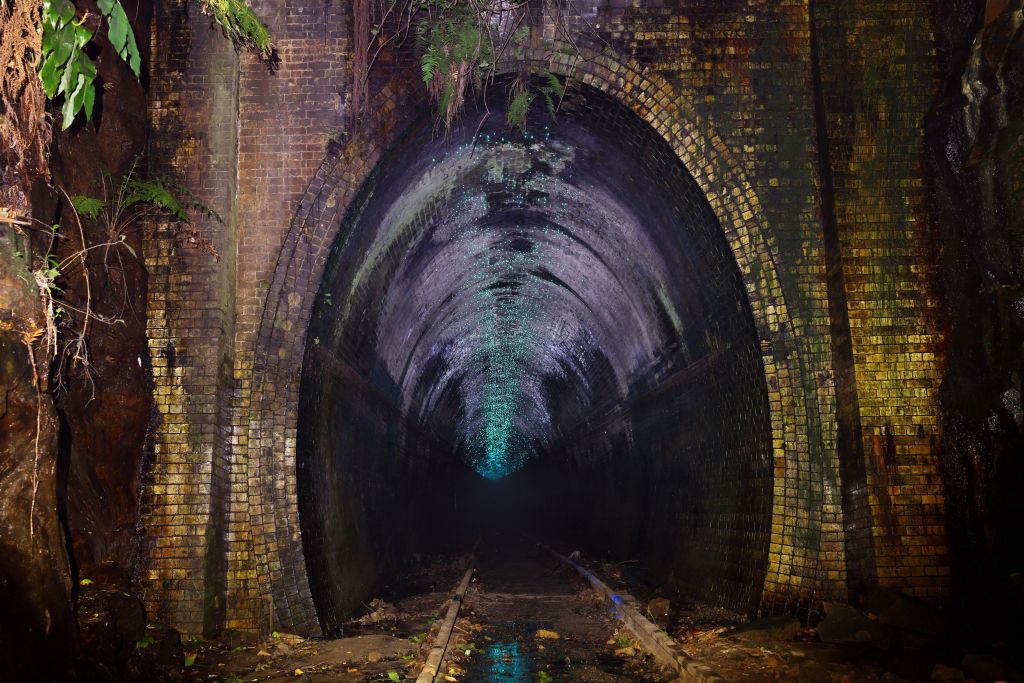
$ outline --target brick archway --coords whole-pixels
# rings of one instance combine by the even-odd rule
[[[791,312],[779,273],[779,249],[753,186],[709,121],[700,117],[669,84],[633,60],[608,53],[585,54],[581,60],[540,50],[525,54],[529,67],[573,78],[618,100],[650,125],[668,143],[702,189],[714,211],[741,272],[761,340],[762,360],[769,394],[775,482],[768,572],[763,592],[765,606],[805,596],[840,593],[842,558],[823,560],[816,549],[824,542],[842,543],[838,523],[823,531],[823,516],[839,514],[836,487],[820,482],[835,454],[824,447],[815,455],[810,444],[828,443],[828,418],[808,413],[831,398],[831,384],[808,381],[815,374],[805,361],[806,345]],[[312,633],[318,629],[307,579],[299,529],[295,475],[297,406],[306,330],[327,257],[350,203],[387,148],[421,109],[415,92],[390,87],[380,94],[380,134],[359,133],[343,144],[334,144],[306,189],[280,253],[261,314],[251,376],[240,378],[235,424],[239,475],[245,482],[247,520],[231,519],[228,576],[230,597],[233,577],[247,575],[256,580],[233,586],[242,600],[229,601],[228,610],[251,610],[257,623],[273,622],[293,631]],[[797,493],[807,489],[826,492],[823,500]]]

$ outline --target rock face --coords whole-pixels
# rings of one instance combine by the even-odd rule
[[[152,408],[148,354],[145,336],[145,311],[147,274],[142,263],[141,226],[133,226],[125,236],[130,249],[97,250],[90,255],[92,308],[99,314],[117,320],[114,324],[92,324],[89,338],[91,381],[78,372],[67,373],[57,405],[61,421],[60,448],[66,494],[66,520],[78,575],[99,581],[94,575],[104,563],[115,563],[130,573],[134,568],[133,544],[136,533],[144,445]],[[71,195],[104,196],[105,173],[119,178],[143,151],[148,135],[145,91],[126,65],[104,41],[98,64],[101,79],[116,86],[102,92],[102,110],[93,123],[56,136],[51,161],[53,183]],[[150,8],[147,3],[125,3],[128,15],[132,17],[140,45],[145,45]],[[64,293],[76,306],[83,307],[88,292],[77,270],[69,273]],[[100,244],[115,238],[103,221],[82,221],[87,243]],[[37,210],[66,226],[75,226],[75,219],[67,207],[38,201]],[[69,252],[80,247],[78,239],[67,239],[62,248]]]
[[[120,321],[110,325],[91,322],[87,339],[90,371],[51,361],[37,345],[35,372],[24,340],[45,328],[40,301],[30,269],[39,265],[47,245],[8,224],[0,222],[0,616],[0,677],[4,680],[62,680],[73,669],[86,680],[125,679],[134,671],[144,680],[154,680],[144,673],[158,648],[136,655],[137,630],[146,626],[146,617],[128,579],[134,565],[139,483],[151,406],[145,328],[146,272],[140,260],[141,238],[135,231],[126,235],[128,246],[89,252],[90,286],[77,267],[63,268],[57,283],[68,308],[83,308],[87,297],[95,313]],[[61,224],[56,257],[63,260],[84,246],[63,194],[103,196],[104,174],[120,175],[144,149],[148,129],[144,88],[99,33],[97,63],[101,84],[94,121],[57,135],[50,153],[50,187],[38,183],[31,196],[33,214],[43,224]],[[117,614],[115,628],[97,628],[95,623],[76,624],[75,607],[81,577],[109,589],[108,605],[88,614]],[[124,3],[143,51],[148,50],[149,4]],[[102,222],[83,222],[86,243],[96,245],[116,238]],[[96,5],[86,0],[76,5],[98,16]],[[104,660],[97,668],[86,659]]]
[[[946,417],[944,461],[952,540],[959,562],[955,569],[963,594],[985,593],[1000,586],[1002,577],[1024,566],[1024,527],[1018,523],[1024,513],[1024,499],[1018,493],[1024,478],[1024,418],[1020,399],[1024,374],[1024,31],[1021,26],[1021,0],[1012,0],[997,15],[1001,3],[988,3],[994,10],[983,18],[969,2],[941,3],[938,42],[946,60],[947,82],[928,123],[928,159],[934,180],[933,193],[946,305],[951,329],[948,362],[942,396]]]
[[[15,236],[0,225],[0,291],[5,295],[0,305],[0,607],[0,662],[9,680],[58,680],[68,659],[54,656],[54,652],[67,653],[74,643],[74,622],[72,614],[70,569],[58,513],[57,480],[57,421],[50,396],[36,391],[35,373],[22,335],[40,327],[37,312],[38,300],[34,288],[21,285],[29,275],[15,247]]]

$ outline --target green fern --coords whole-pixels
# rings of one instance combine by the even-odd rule
[[[486,42],[479,29],[471,21],[465,21],[455,31],[456,56],[458,61],[467,61],[472,59],[477,52]]]
[[[438,98],[438,110],[442,119],[447,119],[454,94],[454,87],[449,80],[443,87]]]
[[[549,71],[544,73],[548,84],[539,88],[540,92],[545,99],[548,112],[552,120],[556,120],[557,105],[555,101],[557,97],[559,101],[564,95],[565,89],[563,83],[559,80],[558,76]]]
[[[146,204],[158,207],[165,210],[175,219],[187,223],[189,219],[184,202],[180,201],[172,192],[170,188],[160,181],[146,181],[133,178],[126,178],[124,185],[125,193],[122,202],[122,207],[128,207],[140,204]]]
[[[541,93],[545,100],[547,110],[552,120],[556,120],[556,104],[552,96],[551,91],[547,88],[541,89]]]
[[[100,213],[107,205],[106,201],[99,198],[80,195],[76,195],[71,198],[72,205],[78,214],[94,220],[98,218]]]
[[[524,89],[516,94],[509,103],[506,114],[506,118],[507,124],[511,127],[518,127],[525,132],[527,114],[532,100],[532,96],[528,90]]]
[[[268,29],[259,19],[245,0],[202,0],[203,11],[211,15],[226,36],[237,46],[248,50],[273,67],[278,63],[277,53]]]
[[[548,84],[547,88],[550,89],[551,94],[560,98],[564,96],[564,85],[556,75],[549,71],[545,73]]]
[[[439,49],[432,45],[426,48],[421,57],[421,68],[423,80],[425,84],[429,85],[440,72],[441,65],[444,60],[444,55]]]

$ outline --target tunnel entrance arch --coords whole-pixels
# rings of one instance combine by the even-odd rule
[[[255,565],[259,591],[277,622],[299,631],[313,632],[318,630],[299,529],[298,492],[295,476],[297,406],[300,398],[296,378],[301,370],[306,329],[312,315],[314,296],[344,216],[364,176],[380,160],[384,145],[371,143],[372,136],[359,136],[345,144],[334,146],[300,204],[269,289],[254,361],[247,424],[248,507],[252,522],[251,564]],[[717,219],[738,271],[754,321],[768,400],[773,495],[764,593],[768,593],[773,577],[789,573],[795,556],[776,549],[792,543],[782,518],[793,514],[793,505],[804,505],[790,492],[797,479],[807,476],[808,421],[797,384],[801,373],[798,346],[775,267],[777,247],[760,214],[758,200],[739,167],[730,165],[728,151],[708,125],[673,98],[671,87],[628,60],[592,55],[574,65],[567,58],[552,64],[547,54],[526,56],[545,68],[572,77],[622,103],[657,132],[695,180]],[[397,91],[389,95],[392,108],[407,100]],[[393,122],[404,118],[392,109]]]

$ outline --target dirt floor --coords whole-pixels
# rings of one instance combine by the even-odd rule
[[[456,655],[443,669],[453,679],[472,682],[516,683],[530,681],[579,681],[601,683],[668,681],[673,677],[659,670],[651,658],[640,651],[628,633],[620,631],[608,604],[593,592],[575,571],[525,539],[506,536],[491,540],[478,549],[477,578],[466,601],[457,641],[451,649]]]
[[[828,611],[803,622],[787,614],[754,621],[731,611],[679,599],[669,600],[643,578],[643,568],[633,563],[619,564],[583,559],[584,564],[616,590],[634,595],[650,617],[674,637],[686,653],[730,682],[797,681],[840,683],[922,681],[946,682],[1024,680],[999,654],[999,643],[977,654],[948,643],[964,642],[960,631],[933,608],[900,595],[882,592],[872,607],[826,606]],[[609,606],[572,569],[523,537],[505,533],[485,540],[476,548],[474,575],[437,680],[472,683],[552,683],[566,681],[604,683],[658,683],[674,680],[617,622]],[[422,667],[452,595],[470,557],[424,558],[415,572],[401,576],[347,626],[341,639],[309,640],[280,632],[259,646],[230,648],[202,641],[187,644],[193,659],[184,676],[187,681],[250,682],[325,682],[414,681]]]

